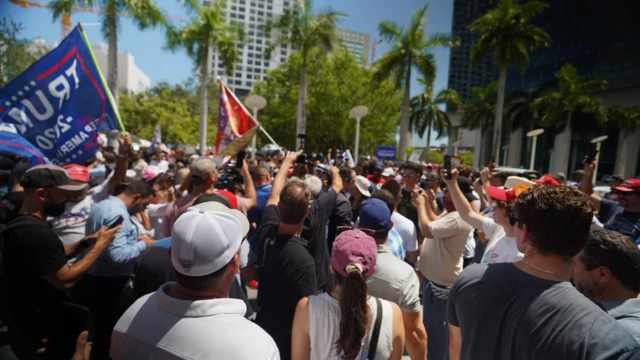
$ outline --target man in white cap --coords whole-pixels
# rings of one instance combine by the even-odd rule
[[[272,338],[258,326],[243,317],[247,306],[240,300],[229,298],[229,289],[239,271],[239,256],[241,244],[249,229],[249,221],[240,211],[231,209],[219,203],[208,202],[189,209],[177,220],[172,228],[170,254],[177,281],[167,283],[155,292],[138,299],[119,320],[113,331],[110,355],[113,359],[172,358],[183,359],[280,359],[278,348]]]

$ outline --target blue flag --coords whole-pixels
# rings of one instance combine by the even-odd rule
[[[34,146],[21,136],[17,132],[14,126],[9,124],[0,124],[0,153],[5,153],[19,155],[23,156],[29,159],[29,167],[49,163],[48,159]]]
[[[61,165],[72,163],[82,164],[96,152],[98,131],[117,129],[123,130],[118,113],[95,60],[90,46],[80,28],[76,27],[57,47],[40,59],[4,88],[0,89],[0,123],[14,124],[18,134],[40,151],[54,164]],[[4,139],[4,135],[0,131],[0,140]]]

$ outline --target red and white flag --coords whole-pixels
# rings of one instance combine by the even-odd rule
[[[237,152],[243,150],[248,146],[258,129],[257,123],[253,117],[238,99],[232,91],[228,89],[222,81],[220,81],[221,86],[220,91],[220,96],[218,120],[218,128],[214,152],[214,156],[228,158],[233,157]]]

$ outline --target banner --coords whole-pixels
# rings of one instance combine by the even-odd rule
[[[246,148],[252,140],[253,135],[257,132],[258,128],[256,121],[234,94],[220,81],[221,86],[220,93],[220,99],[218,121],[218,128],[214,152],[215,156],[233,157],[237,152]]]
[[[161,132],[161,128],[159,124],[158,123],[155,129],[151,141],[151,145],[150,149],[153,153],[159,150],[162,143]]]
[[[80,27],[76,27],[58,46],[40,59],[0,91],[0,123],[14,124],[18,135],[38,149],[54,164],[61,165],[72,163],[82,164],[93,155],[98,146],[97,141],[98,132],[115,129],[124,130],[109,90],[105,83],[89,44]],[[0,133],[0,140],[6,140],[5,135]]]
[[[423,151],[423,149],[416,149],[412,151],[408,160],[410,162],[416,163],[420,163],[420,159],[422,155]]]
[[[342,154],[345,162],[349,167],[353,169],[356,165],[352,155],[349,149],[348,149]]]
[[[396,148],[393,146],[377,146],[377,148],[376,157],[380,160],[386,160],[395,161],[396,157]]]

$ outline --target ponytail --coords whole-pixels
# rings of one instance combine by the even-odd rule
[[[351,264],[345,268],[348,273],[347,278],[337,272],[337,283],[342,286],[342,295],[340,301],[341,316],[340,325],[340,335],[336,343],[338,354],[343,352],[343,358],[347,360],[352,360],[356,358],[361,350],[362,339],[364,338],[371,317],[370,310],[367,304],[367,287],[365,278],[362,272],[362,266]]]

